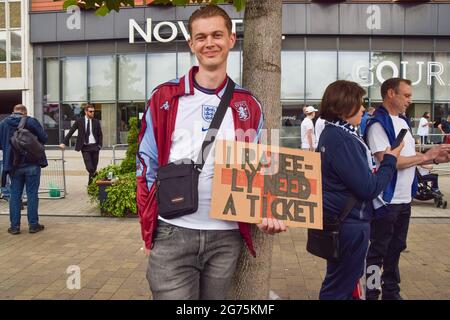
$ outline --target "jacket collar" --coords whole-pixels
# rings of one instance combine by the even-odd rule
[[[180,88],[177,93],[178,96],[181,96],[194,95],[194,79],[195,75],[199,70],[199,66],[195,66],[190,69],[189,73],[180,78]],[[225,91],[226,86],[229,78],[227,74],[227,76],[222,83],[216,90],[215,88],[215,94],[220,98],[221,98]]]

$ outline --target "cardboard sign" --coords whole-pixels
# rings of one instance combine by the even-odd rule
[[[321,162],[319,153],[267,145],[221,140],[216,144],[214,176],[210,217],[218,219],[254,223],[260,223],[263,217],[274,218],[281,220],[288,226],[316,229],[322,229],[322,201]]]

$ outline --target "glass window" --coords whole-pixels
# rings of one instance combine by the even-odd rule
[[[429,61],[432,61],[431,54],[427,53],[405,53],[403,59],[404,64],[402,65],[403,73],[403,77],[408,79],[412,81],[412,97],[413,101],[420,100],[430,100],[431,96],[431,86],[427,84],[427,65]]]
[[[304,99],[304,68],[304,51],[282,51],[281,54],[281,99],[287,100],[288,99]]]
[[[149,97],[151,93],[158,85],[176,78],[176,53],[169,52],[167,53],[153,53],[147,55],[147,90]]]
[[[63,60],[62,64],[63,98],[64,101],[86,101],[87,97],[87,80],[86,76],[87,70],[87,62],[86,57],[68,57]]]
[[[188,73],[191,67],[198,64],[196,56],[190,52],[179,52],[178,55],[178,71],[177,78],[179,78],[183,76]]]
[[[129,128],[129,121],[131,117],[136,117],[139,124],[139,114],[145,107],[145,102],[140,102],[136,103],[118,103],[118,114],[119,128],[118,143],[123,144],[127,144],[127,140]]]
[[[337,55],[335,51],[308,51],[306,54],[306,99],[321,99],[325,90],[328,85],[337,80]]]
[[[6,27],[5,20],[5,3],[0,3],[0,29],[4,29]]]
[[[17,78],[21,77],[22,76],[21,63],[10,63],[10,77]]]
[[[61,124],[60,122],[61,130],[61,140],[67,134],[77,118],[84,116],[84,112],[83,107],[86,105],[82,103],[64,103],[60,105],[61,119],[60,117]],[[69,142],[69,146],[73,146],[75,144],[78,133],[76,130],[74,134]],[[48,104],[51,106],[52,104]]]
[[[13,61],[20,61],[21,59],[21,32],[19,31],[13,31],[10,33],[11,49],[11,53],[10,60]]]
[[[48,135],[48,140],[47,144],[52,144],[54,145],[59,144],[59,104],[45,104],[43,107],[43,126],[45,131]]]
[[[370,87],[370,93],[371,99],[381,101],[381,84],[386,80],[392,77],[396,76],[396,77],[400,76],[400,53],[378,52],[371,52],[371,62],[370,83],[374,83]]]
[[[368,87],[370,84],[370,73],[369,69],[370,65],[369,60],[369,52],[345,51],[341,51],[339,54],[338,75],[338,79],[352,81],[357,83],[364,87]]]
[[[119,58],[119,100],[145,100],[145,54],[137,54],[133,55],[120,55]]]
[[[441,63],[443,68],[443,73],[440,77],[444,83],[441,83],[434,78],[435,98],[437,100],[450,100],[450,53],[435,53],[435,61]],[[434,69],[433,71],[438,71]]]
[[[6,64],[4,63],[0,63],[0,78],[6,78]]]
[[[0,31],[0,61],[6,61],[6,32],[4,31]]]
[[[94,117],[100,120],[101,127],[103,135],[103,146],[111,146],[117,143],[117,118],[116,103],[95,103],[93,105],[96,111]]]
[[[229,54],[227,64],[227,73],[229,76],[236,84],[241,85],[242,66],[241,62],[242,60],[242,53],[239,51],[230,51]]]
[[[10,28],[20,28],[21,26],[21,2],[9,2],[9,12]]]
[[[97,100],[116,100],[116,73],[115,56],[90,56],[89,59],[89,78],[90,100],[94,101]]]
[[[46,76],[46,82],[45,97],[46,101],[53,102],[59,101],[59,62],[57,58],[49,58],[45,60]]]

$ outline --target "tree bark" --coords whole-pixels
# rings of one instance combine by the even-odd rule
[[[254,94],[262,104],[265,117],[265,129],[279,129],[281,121],[281,104],[280,100],[281,82],[282,1],[278,0],[265,1],[255,0],[247,0],[245,9],[244,22],[243,58],[243,86]],[[229,298],[238,300],[245,299],[266,300],[269,296],[270,275],[273,243],[273,236],[260,232],[256,225],[252,225],[251,233],[257,256],[256,258],[252,257],[246,248],[243,248],[237,267]],[[271,144],[278,144],[278,134],[272,135],[274,140]],[[269,143],[270,139],[262,143]]]

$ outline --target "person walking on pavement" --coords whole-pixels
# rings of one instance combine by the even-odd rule
[[[313,151],[315,150],[315,142],[314,125],[313,120],[315,116],[315,112],[319,111],[312,106],[308,106],[305,110],[306,118],[302,121],[301,126],[301,148],[302,150]]]
[[[430,126],[431,126],[435,123],[430,121],[429,122],[430,116],[430,112],[425,112],[421,118],[418,125],[417,134],[420,138],[420,142],[423,146],[423,144],[427,144],[429,143],[428,138],[430,130]]]
[[[199,67],[193,67],[187,75],[158,86],[153,92],[142,120],[137,158],[137,205],[145,248],[144,252],[150,256],[147,277],[154,300],[184,300],[225,299],[233,277],[244,239],[251,254],[256,255],[252,242],[249,224],[226,221],[210,218],[214,169],[214,142],[198,177],[198,209],[194,212],[171,218],[163,217],[156,194],[156,176],[167,169],[176,170],[178,160],[187,159],[194,162],[202,149],[202,143],[215,119],[216,112],[223,112],[222,121],[218,128],[217,138],[234,141],[244,139],[249,142],[257,142],[263,123],[262,107],[249,91],[234,85],[226,72],[228,54],[235,44],[236,36],[232,31],[231,19],[223,9],[212,4],[198,9],[189,18],[190,48],[198,59]],[[287,230],[283,222],[266,217],[258,227],[262,231],[271,234]],[[251,133],[243,138],[242,133],[247,131]]]
[[[40,183],[41,168],[48,165],[46,156],[44,152],[37,158],[19,150],[14,150],[11,140],[23,117],[26,117],[24,128],[33,134],[42,145],[47,142],[48,137],[40,123],[34,117],[27,117],[27,108],[23,105],[19,104],[14,107],[13,114],[0,123],[0,148],[3,152],[3,170],[9,174],[11,180],[10,189],[10,200],[9,204],[10,214],[10,227],[7,231],[11,234],[16,235],[20,233],[22,200],[22,196],[25,186],[27,197],[27,214],[29,229],[29,233],[35,233],[43,230],[45,225],[39,224],[38,207],[39,202],[38,195],[38,191]]]
[[[78,133],[75,148],[76,151],[81,151],[86,169],[89,174],[88,184],[90,184],[96,173],[99,159],[99,152],[102,146],[103,137],[100,122],[99,120],[94,118],[95,108],[89,104],[84,108],[85,116],[77,119],[65,137],[63,143],[59,145],[63,149],[69,144],[69,140],[77,129]]]
[[[366,260],[367,270],[367,279],[381,279],[381,289],[375,285],[379,281],[367,281],[366,300],[377,300],[381,292],[383,300],[402,300],[400,293],[400,277],[399,262],[401,252],[406,249],[407,236],[411,212],[411,201],[417,190],[416,165],[445,163],[449,161],[448,147],[438,146],[431,148],[425,153],[416,152],[414,139],[412,135],[409,121],[405,116],[406,110],[411,103],[412,95],[411,80],[399,78],[392,78],[385,81],[381,87],[381,93],[383,104],[377,108],[367,124],[365,139],[375,159],[378,169],[385,154],[385,150],[394,142],[401,129],[408,129],[407,133],[403,140],[405,145],[401,152],[397,162],[396,171],[388,186],[383,190],[382,197],[383,203],[377,205],[371,225],[370,244]],[[382,268],[384,273],[380,274]]]

